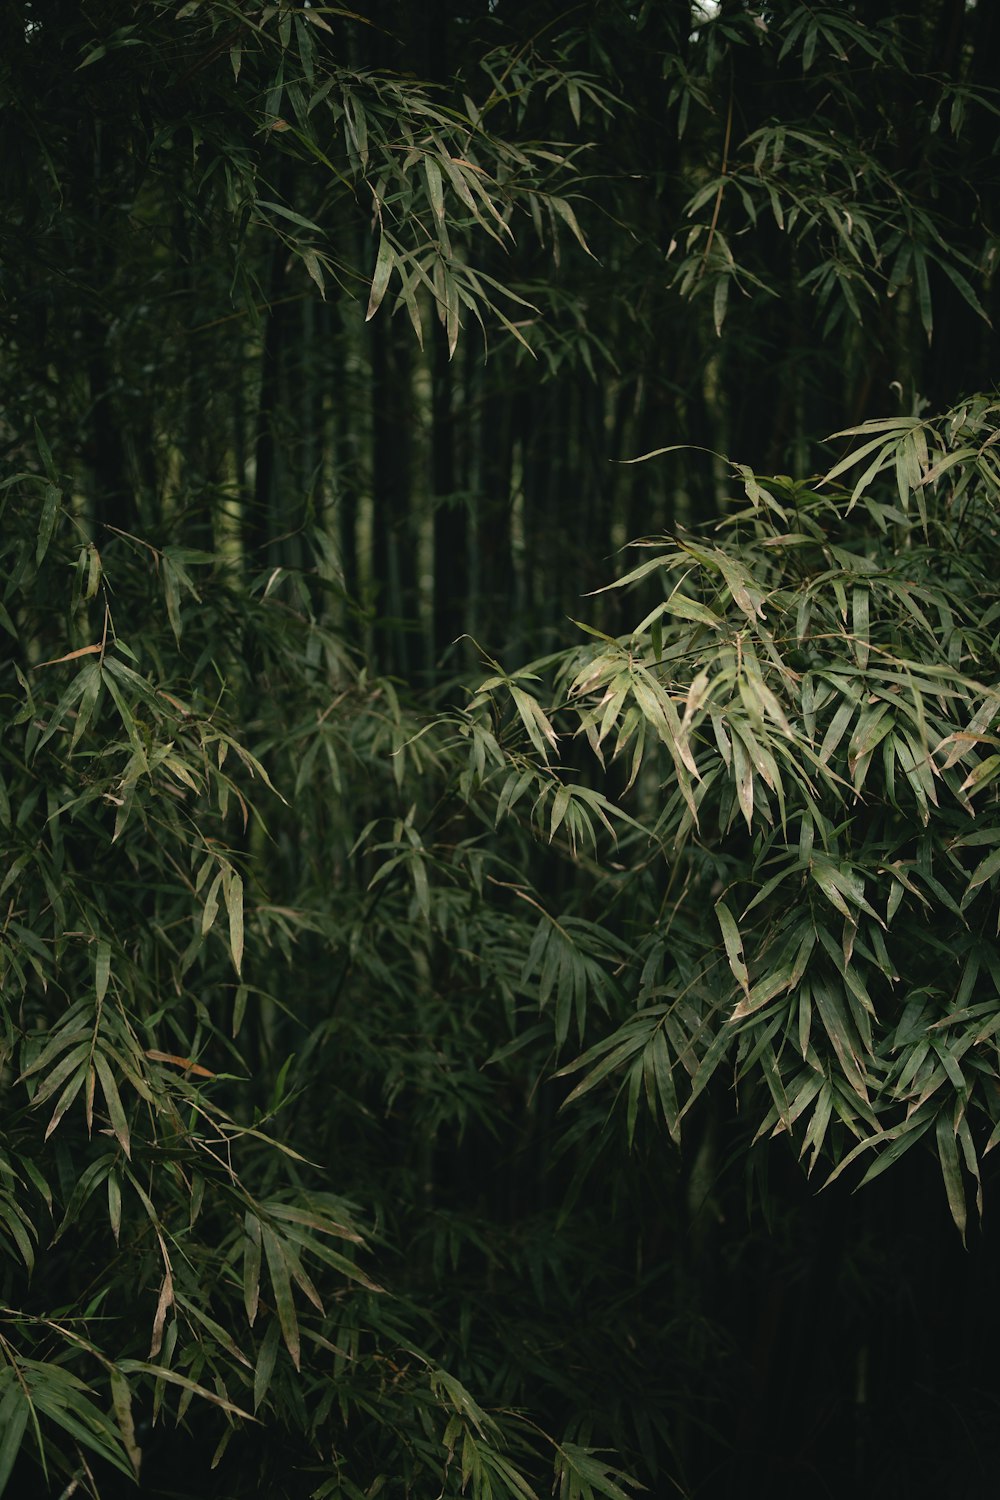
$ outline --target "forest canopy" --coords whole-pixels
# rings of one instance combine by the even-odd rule
[[[830,4],[592,0],[258,5],[247,0],[20,0],[1,9],[0,703],[0,1493],[438,1500],[629,1500],[639,1493],[730,1497],[752,1472],[776,1491],[976,1493],[996,1467],[991,1150],[1000,1138],[1000,637],[996,359],[1000,9],[981,0]]]

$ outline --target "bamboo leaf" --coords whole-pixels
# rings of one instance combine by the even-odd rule
[[[559,196],[551,195],[548,200],[551,207],[555,212],[566,224],[577,241],[588,256],[594,257],[588,245],[572,208],[568,201]]]
[[[273,1230],[266,1224],[262,1224],[261,1229],[264,1250],[283,1338],[296,1370],[301,1368],[301,1348],[298,1323],[291,1286],[290,1270],[284,1247]]]
[[[728,303],[730,280],[729,274],[725,274],[719,277],[716,282],[713,295],[713,323],[717,337],[721,337]]]
[[[119,1242],[121,1225],[121,1184],[120,1179],[116,1171],[112,1169],[109,1173],[107,1180],[108,1212],[110,1226],[117,1246]]]
[[[229,922],[230,949],[236,974],[241,977],[244,946],[244,913],[243,882],[239,873],[225,866],[222,873],[222,881]]]
[[[117,1367],[123,1374],[142,1373],[174,1385],[227,1412],[244,1420],[253,1421],[252,1414],[234,1403],[224,1396],[202,1385],[177,1371],[156,1363],[134,1359],[120,1359]]]
[[[261,1260],[261,1222],[248,1210],[245,1217],[245,1232],[243,1252],[243,1279],[244,1301],[248,1323],[252,1327],[256,1319],[259,1303]]]
[[[856,586],[852,593],[852,628],[856,658],[859,666],[863,671],[868,665],[870,646],[870,593],[866,587]]]
[[[732,740],[733,772],[739,806],[746,822],[748,831],[753,831],[754,789],[753,767],[744,747],[742,738],[734,735]]]
[[[921,322],[929,345],[932,341],[933,333],[933,320],[932,301],[927,266],[927,261],[922,247],[914,246],[913,253],[913,263],[916,275],[919,307]]]
[[[510,683],[510,691],[519,715],[533,746],[547,763],[549,748],[555,749],[558,743],[556,734],[549,720],[535,698],[514,683]]]
[[[137,1442],[132,1409],[132,1394],[131,1387],[119,1368],[112,1366],[110,1372],[110,1378],[113,1407],[124,1447],[132,1466],[136,1480],[138,1480],[141,1466],[142,1452]]]
[[[110,974],[110,945],[106,940],[102,939],[97,942],[95,965],[95,991],[98,1004],[102,1002],[107,992]]]
[[[950,1212],[964,1243],[967,1223],[967,1207],[956,1138],[955,1128],[944,1113],[940,1113],[935,1122],[935,1130],[938,1154]]]
[[[265,1399],[271,1383],[281,1331],[278,1320],[272,1317],[269,1321],[267,1330],[259,1351],[254,1373],[253,1394],[253,1409],[255,1414]]]
[[[383,230],[380,239],[366,316],[366,321],[370,321],[383,301],[392,271],[396,263],[396,254]]]
[[[128,1159],[131,1152],[129,1127],[116,1081],[103,1052],[99,1048],[94,1051],[93,1061],[95,1070],[101,1085],[113,1131]]]
[[[37,536],[35,558],[39,566],[44,558],[53,535],[59,511],[61,496],[60,490],[55,484],[47,483],[42,488],[42,504]]]
[[[258,198],[256,202],[256,206],[277,214],[295,225],[313,231],[320,236],[323,232],[319,225],[303,216],[296,211],[276,202]]]
[[[744,993],[745,1001],[749,1001],[749,978],[747,966],[743,954],[743,943],[737,923],[725,902],[721,900],[715,904],[715,911],[722,933],[730,969]]]
[[[442,176],[440,166],[433,156],[428,154],[424,158],[424,168],[432,209],[439,226],[444,226],[446,218]]]
[[[0,1403],[0,1495],[4,1494],[20,1450],[31,1409],[29,1396],[23,1385],[12,1378],[6,1382],[6,1391],[1,1383],[0,1389],[3,1393]]]
[[[970,877],[963,902],[963,906],[977,888],[988,880],[992,879],[1000,870],[1000,849],[997,849],[983,859]]]

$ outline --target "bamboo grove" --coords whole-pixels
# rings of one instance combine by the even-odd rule
[[[3,113],[0,840],[0,1494],[524,1500],[737,1495],[751,1471],[775,1491],[977,1493],[995,1468],[993,1147],[1000,1138],[1000,685],[996,341],[998,14],[985,0],[828,5],[665,0],[337,5],[19,0],[0,15]]]

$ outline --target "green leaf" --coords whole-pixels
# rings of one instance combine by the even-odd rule
[[[855,652],[859,667],[864,670],[868,664],[870,645],[870,594],[868,588],[859,585],[852,592],[852,631],[854,638]]]
[[[819,1013],[846,1082],[861,1099],[868,1103],[868,1095],[865,1074],[858,1057],[855,1045],[855,1034],[844,1008],[841,998],[832,987],[821,981],[813,980],[812,991]]]
[[[509,688],[521,720],[535,749],[547,764],[549,748],[556,749],[558,743],[556,734],[548,718],[535,698],[514,683],[510,683]]]
[[[97,942],[95,962],[95,991],[98,1004],[102,1002],[107,992],[110,974],[110,945],[106,940],[102,939]]]
[[[380,236],[379,246],[366,315],[366,322],[373,317],[381,304],[387,288],[392,270],[396,263],[396,254],[383,230]]]
[[[298,1323],[291,1286],[290,1268],[284,1247],[273,1230],[265,1223],[261,1227],[263,1245],[283,1338],[296,1370],[301,1368],[301,1347]]]
[[[116,1171],[112,1170],[109,1174],[107,1180],[108,1210],[109,1221],[116,1244],[119,1244],[121,1224],[121,1184],[120,1179]]]
[[[43,488],[42,510],[38,529],[36,545],[36,563],[40,565],[46,553],[54,531],[58,515],[61,496],[60,490],[53,484],[45,484]]]
[[[179,1387],[191,1395],[195,1395],[229,1413],[245,1420],[253,1420],[252,1414],[218,1393],[168,1367],[147,1361],[132,1359],[120,1359],[117,1363],[122,1374],[143,1373]]]
[[[978,865],[969,879],[965,895],[963,899],[963,905],[967,902],[974,891],[985,882],[993,878],[1000,870],[1000,849],[997,849],[983,859]]]
[[[716,629],[721,629],[724,623],[710,608],[684,594],[675,591],[665,603],[664,608],[677,617],[708,625]],[[657,652],[658,656],[663,653]]]
[[[432,209],[439,225],[444,226],[446,215],[441,170],[435,158],[429,154],[424,156],[424,168]]]
[[[324,299],[326,294],[325,281],[322,262],[315,250],[308,246],[299,248],[298,254],[310,277]]]
[[[933,320],[932,301],[928,275],[926,258],[922,247],[915,246],[913,252],[913,262],[917,280],[918,304],[922,325],[929,344],[933,341]]]
[[[967,1210],[955,1129],[950,1119],[942,1112],[936,1117],[935,1128],[938,1154],[950,1212],[964,1244],[967,1220]]]
[[[564,1441],[556,1445],[555,1472],[560,1500],[592,1500],[596,1496],[602,1496],[609,1500],[631,1500],[622,1484],[634,1487],[637,1483],[627,1475],[596,1456],[599,1450]]]
[[[594,258],[578,222],[575,214],[569,202],[562,197],[551,195],[548,200],[551,207],[558,216],[567,225],[571,232],[586,254]]]
[[[968,280],[964,277],[951,260],[944,256],[935,257],[937,265],[949,279],[969,306],[988,326],[992,327],[991,320]]]
[[[729,294],[730,276],[726,274],[719,277],[716,282],[713,295],[713,322],[715,330],[717,336],[721,337],[726,314]]]
[[[98,1048],[94,1051],[93,1064],[104,1095],[113,1131],[128,1159],[131,1152],[129,1127],[115,1078],[102,1051]]]
[[[253,1394],[253,1409],[256,1413],[267,1395],[273,1374],[281,1331],[278,1320],[272,1317],[269,1321],[267,1329],[259,1351],[254,1373]]]
[[[13,1368],[9,1367],[0,1373],[0,1445],[0,1495],[4,1494],[19,1452],[31,1409],[27,1391],[17,1380]]]
[[[296,211],[276,202],[258,198],[256,202],[256,206],[278,215],[298,226],[314,232],[318,235],[323,235],[323,230],[314,222],[304,217]]]
[[[241,876],[229,867],[223,867],[222,880],[224,895],[228,913],[230,946],[234,967],[238,976],[241,976],[244,947],[244,916],[243,883]]]
[[[207,891],[201,917],[201,932],[203,936],[210,931],[217,917],[219,904],[218,897],[222,882],[224,871],[224,867],[218,870]]]

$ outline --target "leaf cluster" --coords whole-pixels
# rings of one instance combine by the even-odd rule
[[[760,1134],[789,1133],[812,1168],[823,1158],[839,1172],[867,1155],[869,1181],[932,1131],[953,1216],[965,1228],[966,1173],[981,1205],[980,1159],[1000,1138],[997,1110],[996,923],[987,893],[1000,872],[996,826],[997,610],[990,583],[996,567],[996,406],[983,398],[936,421],[885,418],[848,433],[849,451],[817,482],[762,479],[738,464],[733,471],[744,498],[712,534],[645,543],[653,555],[608,587],[663,594],[625,636],[598,640],[527,670],[547,670],[556,697],[533,699],[511,678],[508,686],[537,762],[562,784],[541,805],[552,838],[574,804],[588,823],[610,825],[616,813],[548,764],[563,734],[585,742],[611,779],[622,765],[621,805],[629,820],[620,848],[621,882],[643,888],[649,865],[637,824],[660,870],[664,893],[657,918],[631,930],[632,955],[616,967],[616,986],[631,997],[632,1012],[563,1071],[580,1076],[567,1104],[615,1081],[631,1135],[645,1106],[676,1136],[693,1104],[722,1068],[731,1068]],[[496,794],[501,812],[514,799],[527,773],[514,764]],[[840,486],[850,472],[861,474],[851,491]]]

